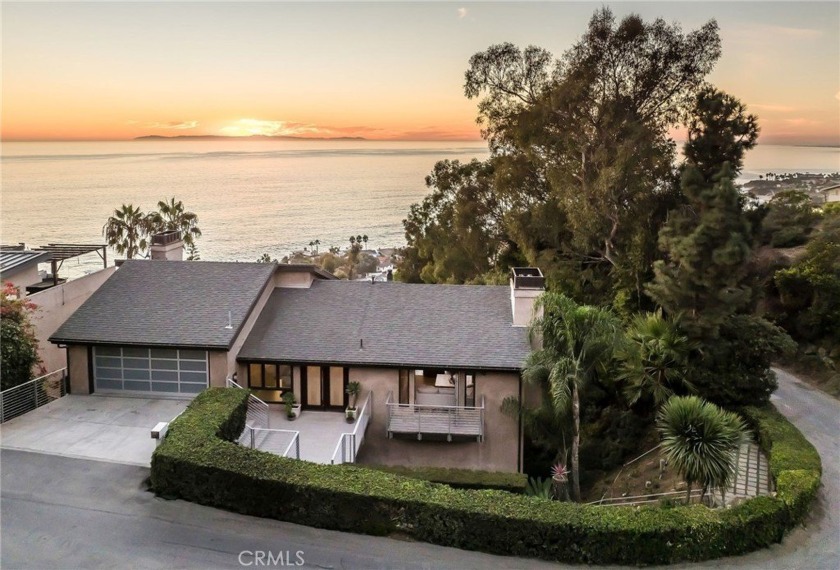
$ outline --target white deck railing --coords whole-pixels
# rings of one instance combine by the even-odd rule
[[[0,423],[10,420],[51,402],[66,395],[66,368],[60,369],[0,392]]]
[[[389,392],[386,402],[386,407],[388,415],[386,424],[387,436],[392,437],[394,433],[409,434],[416,434],[419,441],[424,434],[431,435],[445,435],[448,441],[452,441],[453,436],[477,437],[478,441],[482,441],[484,436],[484,421],[485,403],[483,395],[478,406],[463,406],[403,404],[392,402],[393,395]]]
[[[249,393],[248,402],[248,407],[245,427],[238,441],[240,445],[276,454],[285,457],[292,457],[300,460],[300,441],[299,432],[293,430],[271,429],[270,422],[269,405],[254,395]],[[245,389],[229,377],[226,381],[227,387],[232,388]]]
[[[249,394],[247,416],[247,423],[253,426],[265,429],[270,429],[270,417],[268,404],[252,394]],[[245,389],[231,378],[226,378],[226,387],[231,388]]]
[[[372,392],[369,392],[359,412],[353,431],[344,433],[340,436],[331,460],[331,464],[344,463],[355,463],[357,454],[363,443],[366,430],[370,420],[372,411]]]
[[[298,431],[261,428],[252,426],[246,424],[245,428],[239,440],[240,445],[264,451],[285,457],[300,459],[300,440]]]

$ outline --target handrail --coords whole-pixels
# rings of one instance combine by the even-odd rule
[[[639,504],[658,502],[660,499],[672,497],[685,497],[686,491],[672,491],[645,495],[640,495],[625,497],[614,497],[604,498],[587,503],[587,505],[602,506],[633,506]],[[692,499],[703,497],[703,488],[691,489],[690,495]],[[716,493],[720,493],[720,490],[716,488],[711,488],[706,491],[706,495],[713,497]]]
[[[51,372],[0,392],[0,423],[22,415],[39,407],[62,397],[67,394],[66,377],[67,368],[65,367]],[[53,393],[48,393],[45,387],[49,378],[61,373],[58,385],[53,388]]]
[[[469,410],[483,410],[485,406],[484,396],[481,397],[481,406],[469,406],[447,405],[425,404],[418,404],[414,403],[410,404],[403,404],[390,401],[392,397],[392,392],[389,392],[388,398],[386,400],[386,406],[421,409],[433,409],[438,410],[438,409]]]
[[[481,395],[479,405],[469,406],[425,404],[406,404],[393,402],[393,393],[389,392],[386,398],[385,406],[387,411],[386,432],[386,437],[391,438],[394,433],[408,433],[417,434],[418,439],[422,439],[423,434],[433,434],[446,435],[448,441],[452,441],[452,436],[463,436],[476,437],[479,442],[484,441],[485,431],[484,427],[486,404],[485,395]],[[466,419],[474,421],[473,428],[465,431],[463,426],[456,425]],[[397,422],[396,430],[393,422]]]
[[[231,388],[235,388],[244,389],[244,387],[239,384],[234,380],[230,377],[226,378],[226,387]]]
[[[331,459],[331,464],[351,462],[355,462],[356,455],[364,440],[364,433],[369,422],[369,411],[372,391],[369,391],[365,400],[361,408],[354,428],[352,432],[346,432],[341,434]],[[345,453],[345,447],[348,443],[349,439],[350,452]],[[357,437],[361,425],[361,438]],[[341,455],[340,461],[338,461],[339,452]]]
[[[1,395],[8,393],[14,390],[20,389],[24,387],[28,384],[32,384],[39,381],[56,374],[66,372],[68,368],[64,367],[48,373],[18,385],[12,387],[2,391],[0,394]]]
[[[269,405],[265,402],[256,396],[249,390],[248,407],[248,412],[253,415],[255,420],[265,424],[266,429],[270,429],[270,420]],[[246,389],[239,384],[230,377],[226,378],[226,387],[231,388]]]
[[[300,460],[299,436],[299,432],[296,431],[294,435],[287,448],[283,454],[284,457],[289,457],[289,452],[294,444],[295,448],[295,458]]]

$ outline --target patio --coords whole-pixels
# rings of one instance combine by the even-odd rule
[[[269,420],[271,429],[299,431],[300,459],[318,463],[328,464],[343,433],[352,432],[355,424],[347,423],[343,412],[333,412],[304,410],[297,419],[293,421],[287,420],[283,406],[269,405]]]

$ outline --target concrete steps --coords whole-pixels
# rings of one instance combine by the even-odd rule
[[[731,484],[727,490],[727,501],[739,497],[752,497],[771,494],[774,490],[769,470],[768,460],[755,443],[750,442],[741,445],[737,452],[735,473]]]

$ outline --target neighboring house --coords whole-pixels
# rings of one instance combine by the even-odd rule
[[[840,185],[834,185],[819,190],[823,193],[825,203],[840,202]]]
[[[7,247],[0,250],[0,280],[6,283],[11,283],[18,291],[18,295],[25,295],[27,287],[40,283],[43,279],[39,271],[38,264],[48,262],[50,257],[50,252],[28,250],[22,246],[11,248]]]
[[[521,367],[530,349],[525,325],[531,320],[534,300],[543,289],[543,278],[537,269],[521,269],[508,286],[417,285],[392,282],[347,282],[309,265],[209,262],[127,261],[49,340],[68,347],[71,393],[128,393],[150,395],[193,395],[208,386],[223,386],[231,375],[269,403],[280,403],[285,392],[292,391],[306,409],[344,413],[347,382],[358,381],[362,387],[359,403],[371,393],[372,415],[360,462],[465,467],[499,471],[521,471],[521,425],[499,411],[504,397],[522,397]]]
[[[0,280],[12,283],[17,289],[19,295],[25,295],[36,306],[32,319],[35,335],[38,340],[38,352],[41,359],[41,366],[48,372],[56,371],[66,366],[67,359],[65,350],[49,342],[49,338],[56,330],[114,271],[115,267],[106,267],[105,246],[70,244],[51,244],[30,251],[23,244],[16,246],[0,246]],[[82,254],[100,252],[104,268],[79,278],[69,279],[59,277],[58,271],[63,261]],[[50,266],[51,274],[38,268],[39,264]]]

